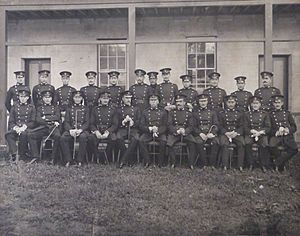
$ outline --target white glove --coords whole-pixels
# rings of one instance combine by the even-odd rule
[[[101,139],[102,137],[102,135],[99,130],[98,130],[93,133],[96,135],[97,139]]]
[[[54,124],[57,128],[60,124],[58,123],[60,122],[55,121]]]
[[[205,142],[208,138],[207,135],[203,133],[200,133],[199,135]]]
[[[109,131],[106,130],[102,136],[105,140],[109,135]]]
[[[289,128],[286,127],[283,132],[284,135],[288,135],[290,131],[289,132]]]
[[[76,137],[76,130],[74,129],[72,129],[69,131],[71,136],[74,137]]]
[[[207,136],[207,138],[211,139],[215,137],[216,136],[212,133],[208,133]]]
[[[153,126],[152,129],[153,133],[158,133],[158,127],[157,126]]]

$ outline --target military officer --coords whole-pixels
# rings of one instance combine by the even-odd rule
[[[213,72],[208,75],[209,77],[210,88],[205,89],[203,92],[204,94],[208,94],[210,99],[208,106],[208,108],[217,112],[221,111],[223,108],[224,97],[226,96],[226,91],[223,89],[218,87],[219,79],[221,75],[217,72]]]
[[[194,127],[193,132],[196,142],[196,147],[203,167],[209,165],[213,167],[217,167],[217,156],[219,148],[218,132],[218,128],[219,124],[217,115],[213,110],[208,109],[208,105],[209,97],[207,94],[201,94],[197,96],[198,106],[194,110],[193,114],[194,120]],[[211,154],[209,160],[206,149],[205,144],[209,144],[210,146]]]
[[[167,122],[167,113],[164,109],[159,107],[159,96],[157,93],[149,94],[149,99],[148,97],[150,107],[145,110],[142,114],[139,129],[141,133],[140,140],[140,150],[141,154],[144,158],[146,169],[150,163],[149,153],[147,147],[147,143],[150,141],[158,141],[159,145],[158,150],[159,151],[158,158],[158,166],[161,167],[165,161],[166,138],[166,134],[167,128],[166,126]]]
[[[88,84],[87,86],[81,88],[80,91],[82,92],[84,103],[85,106],[89,107],[89,111],[91,112],[92,108],[98,105],[98,100],[99,94],[102,90],[97,86],[94,84],[96,84],[96,80],[97,74],[95,71],[89,71],[85,74],[87,78]]]
[[[260,164],[264,172],[266,171],[266,168],[270,167],[270,157],[268,149],[268,136],[271,127],[270,118],[266,111],[261,110],[261,104],[262,98],[257,96],[251,96],[249,102],[251,107],[250,111],[245,112],[244,116],[245,138],[245,146],[246,154],[249,165],[249,169],[252,170],[255,162],[253,152],[252,146],[255,142],[258,146],[258,151],[257,149]]]
[[[197,97],[198,94],[196,90],[191,87],[192,85],[192,76],[190,75],[183,75],[179,77],[182,80],[183,88],[178,91],[178,94],[184,94],[186,97],[186,102],[187,106],[190,110],[191,111],[193,110],[193,106],[196,105]]]
[[[99,105],[92,110],[90,129],[92,133],[92,140],[91,140],[94,151],[94,155],[98,158],[98,144],[103,141],[107,142],[106,153],[108,154],[108,158],[111,159],[111,157],[116,140],[116,136],[115,132],[117,131],[118,125],[118,120],[115,112],[116,110],[115,105],[111,105],[111,93],[105,91],[100,94],[99,101]]]
[[[148,106],[147,99],[147,94],[149,86],[150,85],[145,84],[144,81],[146,72],[144,70],[140,69],[136,69],[135,71],[136,77],[136,84],[132,85],[129,89],[133,96],[132,99],[132,105],[135,106],[136,106],[142,111]]]
[[[19,148],[19,156],[23,159],[25,158],[25,154],[28,148],[28,130],[34,128],[35,124],[36,110],[34,106],[30,102],[30,89],[26,86],[18,86],[18,98],[19,102],[15,103],[16,104],[11,107],[8,125],[8,131],[5,135],[8,144],[9,150],[10,156],[11,154],[13,161],[16,157],[17,151]],[[18,141],[18,146],[17,144]]]
[[[133,162],[133,155],[130,155],[132,151],[136,150],[138,143],[139,138],[139,134],[138,130],[140,118],[140,111],[137,106],[133,106],[131,102],[133,95],[130,91],[124,91],[122,94],[122,102],[121,106],[117,109],[116,113],[118,120],[117,141],[117,145],[120,152],[121,159],[119,168],[122,168],[126,162],[127,163],[132,166]],[[125,142],[126,138],[130,142],[128,147],[126,150]]]
[[[124,92],[124,88],[118,85],[118,81],[120,73],[117,71],[111,71],[108,73],[109,77],[109,81],[110,85],[104,90],[110,94],[110,105],[116,108],[120,105],[120,101],[121,93]]]
[[[39,76],[39,84],[33,87],[32,94],[32,96],[33,102],[36,108],[41,105],[43,104],[41,93],[41,91],[50,90],[54,95],[55,89],[53,85],[49,84],[49,77],[50,71],[48,70],[41,70],[38,72]]]
[[[62,86],[55,90],[55,96],[54,101],[57,102],[58,106],[60,107],[61,113],[62,118],[65,117],[65,113],[68,107],[69,108],[71,106],[72,102],[72,93],[77,90],[74,87],[70,86],[69,87],[70,78],[72,74],[71,72],[67,71],[61,71],[60,74],[63,85],[64,86]]]
[[[273,77],[273,73],[268,71],[265,71],[261,72],[261,77],[263,86],[262,87],[255,90],[254,95],[259,96],[262,98],[262,109],[268,112],[270,112],[272,109],[272,104],[271,97],[274,95],[280,95],[281,93],[279,89],[271,86],[272,84]]]
[[[295,141],[294,135],[297,129],[295,121],[292,115],[288,110],[284,110],[284,95],[273,95],[272,98],[273,102],[274,110],[270,112],[271,123],[270,144],[272,154],[275,155],[275,169],[277,172],[284,169],[286,164],[293,156],[297,154],[298,150],[297,144]],[[281,147],[284,151],[280,152]]]
[[[38,127],[32,130],[28,135],[29,142],[32,156],[34,159],[39,157],[39,144],[43,137],[48,136],[51,132],[51,136],[54,140],[52,154],[51,159],[53,164],[58,160],[59,154],[59,144],[61,133],[60,135],[60,130],[58,127],[60,124],[61,119],[60,118],[60,110],[58,106],[53,104],[53,100],[54,94],[52,88],[48,87],[43,89],[45,90],[40,91],[40,95],[42,98],[42,104],[37,107],[36,122]]]
[[[237,102],[236,109],[242,112],[248,111],[249,110],[248,105],[249,107],[249,99],[252,95],[252,93],[244,90],[245,86],[246,82],[245,84],[246,77],[244,76],[238,76],[234,78],[236,81],[237,86],[238,90],[231,93],[237,97]]]
[[[174,145],[178,142],[186,142],[189,150],[188,162],[191,169],[194,169],[195,155],[195,140],[192,135],[193,125],[193,119],[192,114],[186,107],[186,96],[182,94],[180,96],[179,94],[175,96],[176,109],[170,111],[168,118],[168,130],[167,145],[170,149],[169,148],[169,152],[171,163],[171,167],[174,168],[175,166],[175,154]]]
[[[16,80],[17,81],[15,85],[9,88],[9,89],[7,92],[5,103],[5,105],[8,111],[10,112],[12,105],[16,104],[18,101],[18,90],[20,86],[22,86],[21,87],[25,85],[25,71],[16,71],[14,72]],[[30,100],[26,102],[30,103]]]
[[[158,89],[159,95],[161,98],[160,106],[161,106],[168,111],[175,109],[174,102],[175,104],[174,98],[175,100],[175,97],[178,93],[178,86],[175,84],[170,82],[170,74],[171,68],[163,68],[160,70],[163,80],[163,81],[160,85],[159,83]]]
[[[73,153],[71,154],[70,144],[78,141],[79,146],[78,154],[76,160],[79,166],[81,166],[83,161],[86,154],[87,143],[88,139],[89,117],[88,107],[82,105],[83,100],[83,96],[81,91],[77,91],[73,91],[71,96],[73,101],[71,107],[67,108],[65,117],[64,128],[64,132],[61,137],[61,144],[63,157],[65,158],[67,168],[71,164],[72,158],[75,159],[75,147],[73,147]]]
[[[221,136],[220,137],[220,143],[222,150],[222,163],[225,171],[229,166],[229,159],[230,155],[229,150],[230,143],[235,143],[236,145],[238,155],[237,160],[237,166],[241,172],[243,170],[244,156],[244,141],[243,134],[244,128],[243,123],[244,119],[243,117],[243,113],[236,110],[237,97],[233,95],[229,95],[224,97],[226,108],[219,113],[219,121],[220,125],[219,127]]]
[[[158,77],[157,77],[159,73],[154,71],[152,71],[147,73],[149,80],[148,94],[147,95],[149,99],[149,96],[158,92],[158,85],[157,83]]]

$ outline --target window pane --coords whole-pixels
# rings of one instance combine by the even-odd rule
[[[125,70],[125,57],[118,57],[118,69]]]
[[[126,45],[119,45],[118,48],[118,56],[124,56],[125,58],[126,49]]]
[[[197,53],[205,53],[205,43],[197,43]]]
[[[216,70],[212,69],[209,69],[207,70],[206,71],[206,78],[208,78],[208,75]]]
[[[126,78],[126,72],[121,72],[119,76],[118,85],[123,86],[125,86],[126,82],[125,84]]]
[[[188,68],[196,68],[196,54],[189,54],[188,57]]]
[[[205,80],[205,70],[197,70],[197,78],[203,80]]]
[[[117,50],[115,45],[110,45],[109,48],[109,56],[116,56],[117,54]]]
[[[106,73],[100,73],[100,84],[99,82],[100,86],[107,86],[108,84],[108,74]]]
[[[195,53],[196,53],[196,43],[188,43],[188,54]]]
[[[117,69],[116,66],[116,58],[114,57],[109,57],[109,69]]]
[[[200,68],[205,68],[205,54],[199,54],[197,57],[197,67]]]
[[[107,57],[100,57],[100,69],[103,69],[101,70],[106,69],[108,68],[107,61]]]
[[[206,43],[206,53],[215,53],[215,43]]]
[[[100,45],[100,56],[107,56],[107,45]]]
[[[214,54],[207,54],[207,66],[205,67],[210,68],[214,68],[215,67],[214,64]]]
[[[193,79],[193,81],[195,81],[196,75],[196,70],[188,70],[188,75],[191,75]]]

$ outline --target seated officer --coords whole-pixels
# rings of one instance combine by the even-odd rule
[[[178,94],[184,94],[186,97],[186,101],[188,109],[191,111],[193,110],[193,106],[195,105],[197,100],[197,96],[198,94],[196,90],[191,87],[192,83],[192,76],[188,75],[183,75],[179,77],[182,80],[183,88],[178,91]]]
[[[188,162],[191,169],[194,169],[195,155],[195,140],[191,133],[193,129],[193,119],[192,114],[186,107],[186,101],[185,103],[186,95],[177,95],[175,99],[176,109],[172,110],[169,114],[168,121],[168,131],[167,144],[169,148],[170,146],[169,153],[171,161],[171,167],[174,168],[175,166],[175,154],[174,145],[178,142],[186,142],[188,146],[189,150]]]
[[[239,89],[231,94],[234,95],[237,97],[237,102],[236,109],[242,112],[248,111],[249,110],[248,105],[249,107],[249,99],[252,95],[252,93],[244,90],[245,86],[245,82],[246,78],[245,76],[238,76],[234,78],[236,80],[237,88]]]
[[[9,149],[9,153],[12,157],[12,161],[16,158],[17,150],[19,147],[19,154],[21,159],[25,159],[25,154],[28,148],[28,130],[34,128],[35,124],[36,110],[34,106],[29,103],[30,99],[30,89],[26,86],[18,86],[18,96],[19,102],[15,103],[11,109],[9,118],[8,127],[8,131],[5,135],[8,145]],[[16,145],[17,140],[19,141],[18,146]]]
[[[160,71],[162,75],[163,81],[160,85],[159,83],[158,89],[159,95],[161,98],[160,106],[169,111],[176,108],[174,104],[175,102],[175,97],[178,93],[178,86],[175,84],[170,82],[170,74],[171,68],[162,68]]]
[[[141,112],[148,106],[147,99],[147,94],[149,85],[145,84],[144,81],[146,72],[144,70],[140,69],[136,69],[135,71],[136,77],[136,84],[132,85],[129,89],[129,90],[132,94],[132,104],[133,106],[137,106],[140,110]]]
[[[48,70],[41,70],[37,73],[39,73],[39,84],[33,87],[32,94],[32,96],[33,102],[36,108],[41,105],[43,104],[41,93],[43,91],[47,90],[51,91],[51,93],[55,94],[55,90],[54,86],[50,85],[49,82],[49,77],[50,71]]]
[[[108,158],[111,159],[111,154],[115,145],[116,137],[115,131],[116,133],[118,126],[118,122],[115,111],[116,109],[114,104],[111,104],[111,97],[109,92],[101,92],[99,99],[99,106],[95,107],[92,112],[91,117],[90,129],[92,133],[92,137],[91,141],[93,146],[94,151],[94,155],[98,158],[98,146],[99,142],[103,141],[107,143],[106,153],[108,154]]]
[[[160,167],[163,165],[165,156],[166,138],[166,134],[167,114],[164,109],[159,107],[159,95],[155,94],[149,95],[148,101],[149,100],[150,107],[143,112],[141,117],[139,130],[141,131],[140,142],[140,146],[141,154],[144,158],[146,164],[145,167],[147,168],[149,165],[149,153],[147,149],[147,143],[150,141],[158,141],[159,143],[158,152],[159,150],[158,161],[158,166]]]
[[[268,136],[271,127],[270,118],[267,112],[261,110],[261,102],[262,98],[257,96],[253,96],[249,100],[250,105],[252,109],[244,114],[245,121],[244,119],[245,135],[245,146],[246,154],[249,164],[249,169],[252,170],[255,162],[253,155],[252,146],[256,142],[259,146],[258,152],[259,154],[259,160],[264,173],[270,165],[270,158],[268,150]]]
[[[134,164],[133,163],[132,156],[131,152],[136,150],[138,143],[139,135],[138,130],[140,118],[140,112],[138,108],[132,105],[131,101],[132,97],[132,93],[129,91],[124,91],[122,94],[122,102],[121,106],[117,109],[116,114],[118,120],[117,141],[117,145],[120,152],[121,159],[119,168],[122,168],[126,162],[130,165]],[[126,138],[130,142],[128,147],[126,150],[125,142]]]
[[[202,95],[198,95],[198,106],[194,110],[193,114],[194,120],[194,127],[193,132],[196,142],[196,146],[198,154],[199,152],[201,162],[204,167],[209,164],[210,166],[217,167],[217,156],[219,148],[219,141],[217,137],[218,129],[219,124],[217,114],[213,111],[208,108],[208,104],[209,96],[205,94],[200,94]],[[208,160],[205,144],[210,144],[210,148],[211,152],[210,159]]]
[[[74,87],[70,86],[69,87],[70,78],[72,74],[71,72],[67,71],[62,71],[61,73],[60,71],[61,79],[63,84],[64,85],[55,90],[55,101],[60,108],[62,118],[65,117],[65,113],[68,107],[69,108],[72,104],[72,93],[77,90]]]
[[[124,92],[124,88],[118,85],[118,81],[120,73],[117,71],[111,71],[108,73],[109,77],[109,81],[110,85],[104,90],[109,93],[110,93],[110,105],[116,108],[120,105],[120,101],[121,93]]]
[[[75,158],[75,147],[73,147],[73,152],[71,156],[70,144],[75,144],[77,139],[79,143],[79,149],[77,159],[78,166],[81,166],[83,161],[86,154],[87,143],[89,132],[88,134],[89,122],[89,116],[88,107],[82,105],[83,100],[82,91],[73,91],[72,95],[73,99],[72,106],[67,109],[65,117],[64,128],[64,132],[61,137],[61,142],[62,154],[66,161],[66,168],[70,165],[71,160]]]
[[[292,115],[289,111],[284,110],[284,96],[280,95],[275,95],[272,97],[274,109],[270,114],[271,122],[270,145],[272,154],[275,156],[275,169],[277,172],[284,169],[285,165],[293,156],[297,154],[298,150],[297,143],[295,142],[294,133],[296,132],[297,128],[295,121]],[[280,147],[281,147],[285,150],[280,153]]]
[[[218,87],[219,81],[219,79],[221,75],[217,72],[213,72],[208,75],[209,78],[210,88],[205,89],[203,92],[203,94],[205,94],[209,95],[209,99],[210,101],[208,105],[208,108],[214,111],[218,112],[222,110],[224,106],[223,107],[224,98],[226,95],[226,91],[223,89]]]
[[[16,80],[16,85],[13,86],[8,89],[5,102],[5,105],[8,111],[10,112],[12,105],[18,103],[18,99],[19,87],[23,87],[25,84],[25,71],[16,71],[14,72]],[[30,101],[26,101],[29,103],[30,103]]]
[[[262,87],[255,90],[254,95],[259,96],[262,98],[262,107],[261,109],[266,111],[269,112],[273,109],[272,106],[272,101],[271,97],[274,95],[280,95],[281,93],[279,89],[271,86],[273,81],[273,74],[272,72],[264,71],[262,72],[261,73],[261,78],[263,86]]]
[[[225,171],[229,166],[229,146],[232,142],[236,144],[237,148],[238,157],[237,158],[237,166],[241,172],[243,170],[244,154],[244,147],[243,128],[244,130],[243,123],[243,114],[236,109],[237,98],[233,95],[229,95],[224,98],[226,107],[223,111],[219,112],[219,121],[220,125],[219,127],[221,136],[220,137],[220,144],[222,148],[222,163]]]
[[[59,156],[59,144],[61,133],[60,135],[60,130],[58,127],[60,124],[60,111],[59,107],[53,104],[53,98],[54,94],[50,87],[48,91],[47,87],[46,89],[41,91],[42,103],[41,105],[37,107],[36,122],[38,127],[32,130],[28,135],[31,152],[33,158],[35,159],[39,157],[39,144],[43,137],[48,136],[51,132],[51,136],[54,140],[52,154],[51,159],[52,164],[56,162]]]

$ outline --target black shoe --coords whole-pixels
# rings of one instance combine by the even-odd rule
[[[194,170],[194,166],[192,164],[190,167],[191,170]]]

